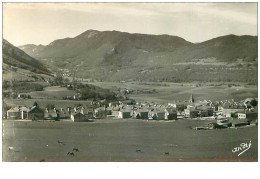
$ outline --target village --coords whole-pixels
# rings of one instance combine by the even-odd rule
[[[178,104],[174,103],[163,104],[144,102],[135,102],[134,104],[127,102],[111,102],[105,105],[104,101],[99,101],[91,102],[90,105],[83,105],[79,104],[77,105],[57,108],[53,105],[49,105],[44,108],[35,102],[32,107],[24,106],[17,106],[10,109],[6,112],[6,116],[3,117],[9,120],[24,120],[39,121],[46,120],[57,121],[70,120],[74,122],[93,122],[94,120],[107,119],[138,119],[143,120],[164,121],[185,120],[189,119],[196,120],[209,120],[214,122],[205,127],[195,127],[196,130],[221,128],[234,127],[248,125],[257,125],[258,121],[257,117],[258,113],[257,108],[257,99],[249,98],[239,102],[232,100],[221,101],[201,100],[196,101],[192,94],[188,101],[179,102]]]

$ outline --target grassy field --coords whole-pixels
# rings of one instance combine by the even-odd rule
[[[43,81],[43,79],[48,80],[46,79],[51,79],[54,78],[50,76],[45,74],[40,74],[31,72],[31,71],[19,68],[16,68],[16,70],[12,70],[10,66],[4,63],[2,63],[3,67],[3,80],[7,80],[9,81],[13,80],[18,81],[32,81],[30,82],[37,81]]]
[[[54,104],[54,105],[57,109],[71,107],[75,107],[73,106],[79,104],[86,105],[90,105],[91,102],[89,101],[71,100],[65,100],[47,99],[7,99],[3,101],[8,105],[13,107],[18,106],[27,106],[32,107],[35,101],[36,101],[41,108],[45,108],[48,104]]]
[[[42,91],[36,91],[28,93],[32,98],[50,99],[63,99],[63,97],[70,96],[72,97],[77,93],[73,90],[68,90],[68,89],[64,87],[54,86],[50,86],[52,87],[47,87]]]
[[[257,86],[252,86],[248,87],[242,86],[237,86],[228,87],[227,85],[215,86],[209,86],[205,85],[203,86],[195,87],[195,84],[190,84],[186,83],[182,84],[178,83],[148,83],[144,84],[134,83],[126,82],[128,83],[123,83],[101,82],[96,82],[92,85],[95,85],[112,90],[119,88],[123,89],[125,88],[131,90],[152,90],[154,89],[158,92],[154,94],[130,94],[130,98],[136,99],[138,101],[146,101],[150,102],[152,101],[162,103],[166,103],[181,100],[181,101],[185,100],[189,100],[190,95],[193,94],[195,100],[205,100],[203,99],[209,100],[209,99],[214,101],[219,100],[233,99],[238,100],[242,100],[246,98],[253,97],[257,97],[258,95]]]
[[[229,129],[202,131],[196,131],[189,128],[193,126],[204,125],[206,121],[183,120],[175,121],[147,121],[128,119],[130,120],[100,120],[90,123],[74,123],[70,121],[51,122],[11,121],[3,120],[3,161],[33,161],[37,162],[41,160],[47,161],[63,161],[67,162],[80,161],[178,161],[257,161],[258,157],[258,128],[256,127],[233,129]],[[238,157],[236,153],[232,153],[232,149],[238,146],[242,143],[248,143],[251,139],[252,145],[249,150]],[[78,148],[80,152],[74,152],[76,156],[68,156],[67,153],[71,151],[74,147]],[[63,141],[64,145],[58,144],[58,140]],[[9,146],[13,147],[13,150],[8,150]],[[142,152],[135,152],[138,148]],[[169,151],[169,155],[164,154]]]

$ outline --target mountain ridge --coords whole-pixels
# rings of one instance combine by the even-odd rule
[[[232,34],[218,37],[199,43],[194,43],[187,41],[183,38],[177,36],[165,35],[157,35],[121,32],[117,31],[104,31],[88,30],[72,38],[57,39],[45,46],[41,47],[34,46],[26,49],[25,46],[20,46],[31,56],[42,61],[55,71],[66,69],[70,71],[77,70],[80,77],[89,77],[93,79],[112,80],[124,80],[128,79],[145,80],[162,80],[166,79],[171,81],[180,81],[176,78],[183,78],[176,72],[180,69],[184,73],[188,74],[186,77],[191,79],[190,72],[185,71],[191,67],[176,66],[176,64],[185,64],[193,62],[200,62],[196,65],[215,65],[232,64],[236,66],[239,65],[245,67],[249,66],[252,67],[257,64],[258,54],[257,46],[258,42],[257,36],[252,36],[246,35],[238,36]],[[248,77],[244,70],[242,77],[246,82]],[[196,68],[195,73],[199,73],[195,63],[191,69]],[[221,80],[223,79],[217,79],[214,75],[211,80]],[[199,74],[197,78],[191,80],[200,80]],[[157,68],[162,69],[155,73]],[[232,77],[231,82],[236,77]],[[207,63],[203,63],[206,59]],[[223,80],[227,80],[225,77]],[[136,75],[138,72],[139,76]]]

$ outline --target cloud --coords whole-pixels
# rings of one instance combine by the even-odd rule
[[[223,19],[231,21],[235,21],[243,23],[247,23],[257,25],[257,3],[4,3],[4,8],[8,8],[30,10],[63,11],[75,11],[89,13],[98,13],[111,14],[125,16],[132,16],[149,17],[166,15],[167,16],[176,14],[176,13],[184,15],[188,13],[195,13],[201,17],[218,17],[219,19]]]

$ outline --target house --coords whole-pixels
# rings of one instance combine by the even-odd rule
[[[71,114],[71,120],[74,122],[86,122],[87,120],[86,116],[81,113],[74,113],[76,114]]]
[[[20,119],[20,112],[18,107],[16,107],[9,109],[7,112],[7,119]]]
[[[209,117],[214,115],[214,109],[208,106],[203,106],[205,105],[201,106],[200,106],[195,109],[199,110],[199,116],[202,117]]]
[[[195,110],[196,109],[195,105],[187,105],[187,109],[190,110]]]
[[[112,114],[111,115],[115,117],[118,117],[119,116],[119,112],[120,108],[118,107],[114,107],[112,110]]]
[[[155,110],[154,110],[152,115],[152,119],[157,120],[164,120],[165,118],[165,110],[161,109],[157,109]]]
[[[235,113],[239,113],[244,111],[244,109],[245,109],[243,105],[239,104],[233,104],[225,103],[222,107],[222,115],[226,117],[233,117]]]
[[[68,110],[64,110],[66,109],[61,108],[59,114],[59,118],[64,119],[66,118],[70,118],[70,111]]]
[[[112,115],[113,107],[110,106],[106,108],[107,114],[108,115]]]
[[[246,111],[238,113],[237,112],[238,115],[238,119],[257,119],[258,113],[256,110],[252,110],[250,111]]]
[[[122,109],[119,111],[118,118],[124,118],[122,119],[131,118],[131,110],[129,109]]]
[[[238,127],[248,125],[250,125],[250,121],[247,119],[233,119],[232,122],[232,126],[234,127]]]
[[[46,109],[44,112],[44,119],[47,120],[58,120],[59,116],[60,115],[58,115],[56,110],[50,110]]]
[[[165,111],[165,119],[172,120],[177,120],[177,112],[175,108],[166,108]]]
[[[91,109],[89,109],[85,107],[86,108],[82,108],[80,114],[81,112],[84,116],[85,114],[86,119],[93,119],[94,117],[94,111]]]
[[[19,106],[20,115],[21,119],[28,119],[28,114],[29,108],[22,106],[20,108]]]
[[[40,108],[37,106],[33,106],[28,112],[28,119],[31,120],[44,120],[44,110]]]
[[[148,109],[136,109],[138,110],[134,111],[134,117],[138,119],[148,119],[148,113],[149,113]]]
[[[237,113],[238,115],[238,119],[246,119],[246,113]]]
[[[185,109],[184,112],[184,116],[188,118],[195,118],[199,116],[199,110],[195,110],[191,109],[193,110]]]
[[[31,96],[27,94],[23,93],[19,93],[21,94],[18,94],[18,98],[22,99],[31,98]]]
[[[97,118],[106,118],[107,116],[107,112],[105,107],[99,107],[100,108],[96,108],[94,111],[94,117]]]

